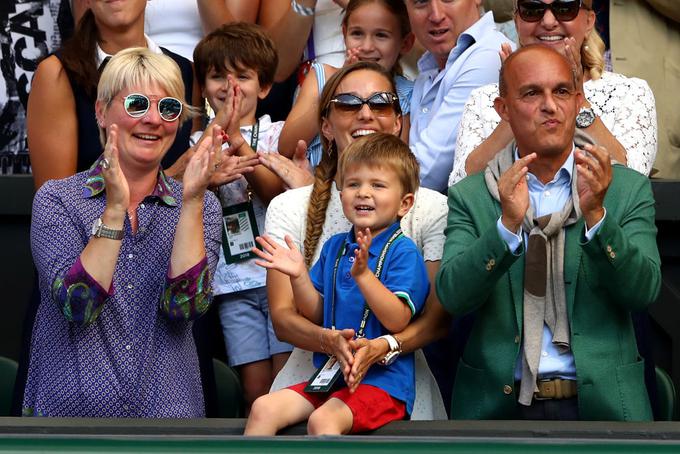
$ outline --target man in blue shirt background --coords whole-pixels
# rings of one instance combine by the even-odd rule
[[[420,178],[422,186],[444,193],[448,184],[448,175],[452,171],[458,127],[464,106],[471,91],[479,86],[497,82],[500,65],[499,51],[502,43],[511,41],[496,29],[492,12],[488,12],[480,18],[481,0],[406,0],[411,27],[418,40],[427,51],[418,62],[419,74],[415,81],[411,102],[409,145],[420,163]]]

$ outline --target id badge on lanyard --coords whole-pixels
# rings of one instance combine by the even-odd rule
[[[256,246],[255,238],[259,235],[257,224],[252,201],[249,190],[248,197],[248,201],[223,208],[222,246],[226,263],[231,264],[257,257],[250,249]],[[257,147],[259,132],[259,120],[253,127],[250,145],[255,152]]]

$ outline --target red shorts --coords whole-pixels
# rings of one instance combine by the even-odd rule
[[[377,429],[392,421],[405,419],[406,414],[406,408],[403,402],[390,396],[387,392],[375,386],[364,384],[360,384],[354,393],[350,393],[348,387],[343,387],[336,391],[327,393],[306,393],[304,389],[308,382],[304,382],[288,387],[307,399],[317,409],[331,398],[337,398],[346,404],[351,410],[353,417],[353,423],[350,433],[359,433]]]

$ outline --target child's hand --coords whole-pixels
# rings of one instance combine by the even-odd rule
[[[210,187],[217,187],[221,185],[230,183],[239,179],[245,174],[253,172],[256,165],[260,165],[257,155],[238,157],[235,153],[241,145],[243,140],[242,138],[231,141],[229,148],[221,151],[221,161],[218,161],[210,181]],[[223,130],[216,125],[213,133],[213,137],[224,136]]]
[[[227,95],[220,109],[216,112],[216,116],[212,123],[219,125],[226,133],[232,142],[236,137],[234,136],[240,136],[240,117],[242,98],[242,93],[233,76],[229,73],[227,76]]]
[[[346,58],[343,66],[348,66],[359,61],[359,55],[361,51],[361,47],[357,47],[353,48],[347,49],[346,54]]]
[[[263,250],[256,248],[250,250],[263,260],[256,260],[256,264],[265,268],[277,270],[293,278],[301,277],[306,271],[303,256],[296,247],[291,237],[287,234],[284,238],[288,248],[281,246],[268,235],[264,235],[255,239],[262,246]]]
[[[368,267],[368,250],[372,242],[372,238],[369,227],[362,232],[357,230],[356,239],[359,246],[355,251],[355,260],[351,270],[351,275],[356,279],[366,273],[371,271]]]

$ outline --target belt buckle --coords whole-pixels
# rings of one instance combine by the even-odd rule
[[[537,386],[540,390],[534,393],[534,398],[538,400],[550,400],[558,398],[557,396],[558,392],[557,388],[560,387],[561,391],[561,383],[557,384],[557,379],[550,379],[545,378],[537,380]],[[540,385],[543,384],[543,386]]]
[[[558,378],[544,379],[546,378],[537,380],[537,387],[539,388],[539,392],[534,394],[534,397],[540,400],[552,399],[559,400],[572,398],[576,396],[576,392],[574,389],[576,383],[572,380]],[[537,396],[538,393],[543,394],[543,396]]]

